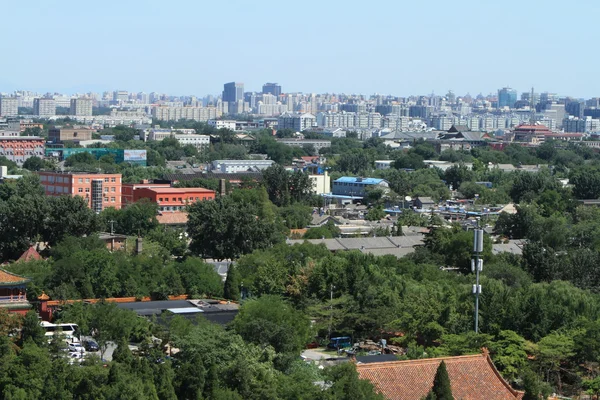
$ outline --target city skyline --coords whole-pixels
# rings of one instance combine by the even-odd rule
[[[509,84],[520,92],[532,87],[547,88],[559,94],[582,98],[598,96],[598,86],[588,84],[598,60],[584,40],[573,40],[573,37],[593,37],[595,11],[600,11],[600,3],[584,0],[569,8],[559,7],[556,1],[545,2],[542,6],[509,0],[500,4],[486,4],[470,0],[451,3],[433,1],[425,8],[418,4],[383,2],[372,8],[354,7],[351,3],[306,1],[302,7],[283,6],[271,0],[251,5],[241,1],[208,4],[182,0],[169,3],[169,7],[158,1],[118,3],[110,0],[84,7],[73,1],[50,3],[38,1],[32,8],[15,2],[5,5],[7,31],[20,32],[4,44],[4,52],[16,61],[0,65],[0,91],[8,92],[23,88],[41,92],[100,92],[126,86],[129,90],[184,94],[219,94],[223,82],[238,81],[257,92],[265,82],[280,82],[287,92],[322,93],[379,93],[400,95],[455,92],[476,95],[485,87],[492,92]],[[41,36],[45,37],[44,46],[28,46]],[[20,24],[27,20],[26,29]]]

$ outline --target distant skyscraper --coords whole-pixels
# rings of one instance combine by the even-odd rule
[[[34,115],[42,117],[50,117],[56,115],[56,103],[54,99],[50,98],[35,98],[33,104],[33,111]]]
[[[18,99],[14,97],[6,97],[0,96],[0,117],[13,117],[18,115]]]
[[[282,92],[281,86],[276,83],[267,83],[263,85],[262,93],[265,94],[269,93],[275,96],[280,96]]]
[[[242,83],[231,82],[224,84],[224,88],[222,96],[222,101],[227,102],[235,103],[239,100],[244,101],[244,84]]]
[[[498,108],[508,107],[513,108],[517,100],[517,91],[510,88],[506,87],[498,90]]]

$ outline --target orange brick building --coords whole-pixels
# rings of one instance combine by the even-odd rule
[[[136,201],[134,198],[134,192],[139,189],[146,188],[170,188],[171,186],[170,184],[166,183],[159,184],[151,183],[147,180],[143,180],[139,183],[126,183],[122,184],[122,196],[121,200],[122,208]]]
[[[45,191],[46,195],[53,196],[67,195],[72,196],[80,196],[86,199],[88,206],[96,212],[99,212],[106,208],[111,207],[121,209],[122,187],[122,178],[121,174],[107,174],[79,173],[75,172],[71,173],[50,172],[40,171],[38,173]]]
[[[159,207],[159,211],[184,211],[187,205],[196,201],[213,200],[216,194],[215,191],[203,188],[183,188],[161,187],[156,187],[152,188],[140,188],[134,191],[133,196],[135,201],[145,198],[157,203]]]

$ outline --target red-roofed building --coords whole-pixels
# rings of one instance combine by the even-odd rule
[[[214,200],[216,194],[215,191],[203,188],[183,188],[161,187],[156,187],[152,188],[141,188],[134,191],[133,196],[135,202],[145,197],[158,204],[160,212],[175,212],[185,210],[186,206],[196,201]]]
[[[419,400],[425,397],[432,387],[435,375],[441,360],[445,362],[451,384],[452,392],[455,399],[468,400],[509,400],[522,399],[523,393],[513,389],[501,376],[487,353],[483,354],[453,357],[401,361],[382,362],[365,364],[357,364],[357,370],[361,379],[367,379],[374,385],[376,390],[389,400]]]
[[[143,180],[139,183],[123,183],[122,185],[121,202],[123,207],[134,202],[134,192],[139,189],[146,188],[169,188],[172,186],[167,183],[159,183],[161,184],[152,183],[148,180]]]
[[[24,252],[16,262],[25,262],[30,261],[41,260],[42,258],[38,252],[37,252],[33,246],[32,245],[29,249]]]
[[[553,135],[549,128],[544,125],[537,125],[523,124],[518,126],[511,132],[512,140],[518,142],[526,143],[535,145],[543,143],[545,141],[546,135]]]
[[[0,269],[0,307],[7,309],[10,312],[24,315],[31,307],[31,306],[26,297],[26,285],[29,281],[29,279],[12,273],[2,269]]]

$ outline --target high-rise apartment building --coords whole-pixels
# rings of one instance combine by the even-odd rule
[[[283,113],[278,119],[278,129],[291,129],[297,132],[301,132],[307,129],[317,126],[317,121],[315,116],[307,113],[301,114]]]
[[[79,116],[92,116],[92,99],[86,98],[74,98],[76,99],[71,99],[70,104],[70,115]]]
[[[13,117],[18,115],[18,99],[13,97],[8,97],[0,96],[0,117]]]
[[[279,84],[275,83],[267,83],[263,85],[262,92],[264,94],[271,94],[275,96],[280,96],[282,92],[281,86]]]
[[[498,108],[508,107],[513,108],[517,100],[517,91],[508,87],[506,87],[498,90]]]
[[[33,102],[33,109],[34,115],[42,117],[51,117],[56,115],[56,103],[54,99],[50,98],[35,98]]]
[[[205,122],[209,120],[218,118],[221,114],[216,107],[180,107],[159,106],[153,107],[151,112],[154,119],[165,121],[177,121],[181,119],[200,121]]]
[[[118,90],[113,92],[113,102],[118,103],[127,102],[129,98],[129,94],[128,91],[127,91]]]
[[[222,101],[227,102],[234,103],[238,101],[244,101],[244,84],[242,83],[231,82],[224,84],[224,89],[222,95]]]

